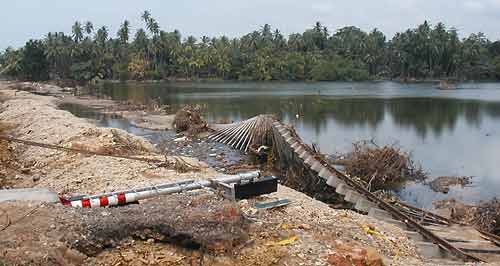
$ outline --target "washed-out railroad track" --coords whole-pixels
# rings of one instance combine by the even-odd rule
[[[324,157],[302,141],[293,128],[269,116],[262,115],[242,122],[224,126],[218,126],[215,133],[210,136],[211,140],[219,141],[239,149],[246,151],[253,145],[260,143],[267,137],[272,139],[273,155],[275,160],[280,160],[284,165],[301,163],[303,167],[316,176],[319,181],[318,185],[328,186],[347,202],[357,211],[398,226],[404,230],[409,238],[414,241],[421,255],[427,258],[447,262],[459,261],[476,262],[500,262],[500,237],[476,229],[472,226],[456,223],[446,218],[399,201],[387,202],[370,192],[361,184],[329,163]]]

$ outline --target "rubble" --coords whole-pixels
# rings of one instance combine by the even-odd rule
[[[496,235],[500,235],[500,200],[496,198],[489,201],[482,201],[474,205],[468,205],[454,199],[443,200],[434,202],[433,204],[437,211],[439,213],[446,217],[448,217],[455,221],[462,223],[471,225],[483,231],[491,233]]]

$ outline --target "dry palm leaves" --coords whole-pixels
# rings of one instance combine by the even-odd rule
[[[198,109],[192,106],[186,106],[178,111],[175,116],[174,121],[174,126],[177,133],[184,132],[191,134],[197,134],[208,130],[207,123],[201,117]]]
[[[353,144],[353,151],[343,156],[341,160],[336,160],[336,164],[344,165],[346,173],[354,177],[358,177],[368,184],[368,188],[372,190],[377,190],[386,188],[406,180],[422,180],[427,177],[420,167],[416,166],[410,158],[409,154],[402,151],[393,145],[389,146],[380,147],[371,141],[362,141]]]

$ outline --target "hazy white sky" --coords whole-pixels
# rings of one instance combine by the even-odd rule
[[[87,0],[83,1],[65,0],[4,0],[0,5],[0,50],[9,46],[18,47],[30,38],[38,38],[50,31],[60,31],[69,32],[74,21],[92,21],[96,27],[107,25],[113,33],[124,19],[129,19],[134,29],[141,27],[140,14],[149,9],[164,30],[180,29],[184,36],[193,35],[198,37],[204,35],[226,35],[232,37],[247,33],[267,23],[287,34],[294,32],[301,32],[307,27],[311,27],[316,21],[320,21],[332,30],[348,25],[354,25],[366,30],[377,27],[391,38],[394,33],[412,27],[427,20],[434,24],[442,20],[446,25],[458,28],[463,36],[475,32],[483,32],[491,39],[500,39],[500,0],[342,0],[170,0]]]

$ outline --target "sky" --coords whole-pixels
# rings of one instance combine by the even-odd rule
[[[6,0],[0,3],[0,50],[10,46],[19,47],[31,38],[41,38],[49,32],[63,31],[70,32],[72,24],[76,21],[92,21],[96,28],[105,25],[114,33],[125,18],[131,21],[133,30],[143,26],[140,17],[144,10],[149,10],[159,23],[162,29],[168,31],[179,29],[184,37],[190,35],[200,37],[204,35],[236,37],[260,28],[265,22],[287,34],[303,31],[319,21],[331,30],[353,25],[365,30],[377,28],[383,32],[390,38],[397,32],[413,27],[427,20],[432,24],[443,22],[448,26],[457,28],[463,36],[482,31],[492,40],[500,39],[500,0],[324,0],[146,0],[87,0],[83,1],[67,0]]]

